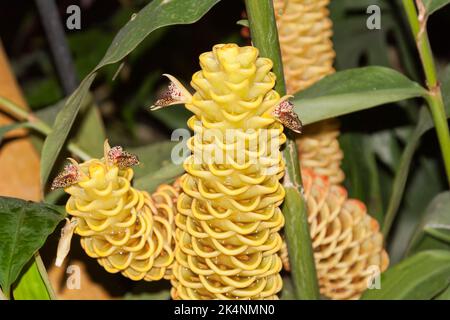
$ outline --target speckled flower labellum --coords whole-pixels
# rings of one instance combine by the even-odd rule
[[[291,102],[287,100],[283,100],[278,104],[273,112],[273,116],[277,118],[285,127],[295,132],[300,133],[302,132],[302,123],[298,116],[294,110],[294,106]]]
[[[80,175],[78,167],[74,164],[69,164],[64,167],[64,168],[62,172],[58,174],[56,178],[53,181],[51,186],[51,190],[54,190],[60,188],[65,188],[76,183],[77,183],[78,180]]]
[[[192,96],[176,78],[168,74],[163,74],[171,81],[167,89],[164,93],[161,98],[156,101],[154,105],[149,108],[153,111],[173,105],[178,104],[182,104],[187,103],[191,100]]]
[[[139,164],[139,160],[137,156],[128,152],[124,151],[122,147],[118,146],[114,146],[116,147],[113,147],[109,150],[107,155],[110,162],[117,165],[120,169],[123,169],[131,167]]]
[[[126,152],[119,146],[111,148],[106,140],[104,146],[104,156],[100,159],[94,158],[78,164],[74,160],[57,180],[54,186],[65,186],[64,191],[70,195],[65,206],[66,211],[71,218],[63,229],[57,253],[57,264],[61,265],[69,252],[72,233],[79,235],[82,247],[89,257],[95,258],[104,269],[111,273],[120,273],[130,279],[136,281],[141,280],[152,281],[171,278],[175,246],[174,219],[177,213],[174,201],[178,196],[178,187],[161,184],[153,194],[132,187],[134,173],[131,166],[138,163],[136,156]],[[74,167],[79,171],[80,179],[73,184]]]

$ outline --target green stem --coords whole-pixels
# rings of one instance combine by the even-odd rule
[[[49,135],[52,129],[46,123],[41,120],[37,118],[31,113],[21,108],[17,105],[8,99],[0,97],[0,105],[4,106],[3,110],[13,117],[20,121],[28,121],[28,127],[46,136]],[[67,149],[72,153],[77,156],[84,161],[91,159],[92,157],[76,144],[71,142],[67,143]]]
[[[292,275],[296,298],[304,300],[311,299],[319,299],[318,283],[309,229],[305,200],[302,194],[302,185],[299,162],[295,141],[292,135],[288,133],[288,139],[283,154],[286,164],[286,174],[284,183],[286,194],[283,211],[286,220],[285,227],[285,233],[287,241]],[[277,77],[276,89],[279,94],[285,95],[286,91],[280,50],[272,0],[245,0],[253,45],[259,49],[261,56],[269,58],[274,62],[273,71]]]
[[[435,64],[428,36],[427,31],[427,17],[426,10],[423,4],[422,0],[416,0],[419,8],[419,16],[415,5],[412,0],[402,0],[403,4],[419,53],[420,58],[424,71],[429,92],[426,100],[429,106],[437,132],[439,142],[444,162],[445,169],[449,186],[450,184],[450,133],[437,75]]]
[[[436,129],[444,162],[444,164],[449,184],[450,186],[450,135],[448,123],[444,105],[442,98],[440,89],[439,89],[436,96],[432,95],[428,95],[426,99],[430,108],[432,116]]]

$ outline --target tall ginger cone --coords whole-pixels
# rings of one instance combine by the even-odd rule
[[[275,119],[273,112],[283,99],[274,91],[275,75],[271,73],[272,63],[269,59],[258,57],[258,50],[253,47],[239,47],[234,44],[220,44],[200,56],[201,70],[194,74],[191,84],[195,90],[193,97],[172,76],[172,97],[156,104],[170,104],[172,99],[184,102],[186,108],[194,113],[188,122],[189,127],[196,133],[187,144],[194,153],[183,162],[187,173],[181,179],[182,192],[177,202],[178,212],[176,219],[176,260],[173,268],[172,295],[173,299],[275,299],[282,286],[281,272],[282,264],[278,252],[283,242],[278,231],[284,226],[284,219],[279,207],[286,193],[279,181],[284,174],[284,164],[278,147],[287,139],[283,133],[283,125]],[[261,139],[265,145],[277,144],[276,150],[267,150],[267,154],[258,154],[248,146]],[[195,161],[202,150],[214,150],[209,161]],[[241,146],[234,140],[224,139],[229,128],[244,142]],[[241,163],[239,155],[246,155]],[[219,152],[224,152],[224,158],[219,157]],[[263,136],[267,129],[271,133]],[[249,161],[256,156],[256,162]]]
[[[361,296],[373,276],[387,268],[389,261],[387,253],[383,248],[383,239],[377,221],[368,214],[365,206],[361,201],[347,198],[347,191],[339,185],[344,179],[344,174],[341,168],[343,153],[339,145],[339,124],[337,120],[327,120],[305,128],[303,135],[297,139],[308,211],[309,222],[321,294],[332,299],[356,299]],[[331,40],[332,32],[332,25],[327,7],[329,0],[273,0],[288,92],[292,94],[307,88],[325,76],[334,72],[333,65],[335,54]],[[281,249],[281,256],[286,269],[290,269],[286,245]]]
[[[333,64],[335,55],[331,39],[332,33],[332,25],[327,7],[329,0],[274,0],[274,7],[278,30],[286,83],[288,94],[294,94],[309,87],[325,76],[334,72]],[[305,127],[303,135],[296,140],[303,169],[309,168],[318,174],[329,177],[331,182],[337,184],[342,183],[344,176],[341,166],[343,154],[338,142],[339,130],[339,123],[335,120],[329,120]]]
[[[66,226],[58,248],[57,264],[61,264],[70,244],[71,232],[81,235],[81,244],[86,253],[111,273],[121,272],[125,276],[133,280],[145,280],[150,281],[170,278],[175,246],[174,229],[174,219],[176,212],[176,207],[175,203],[178,196],[178,186],[162,185],[151,195],[144,191],[136,189],[131,186],[133,175],[132,166],[138,163],[137,158],[118,147],[110,148],[109,144],[105,142],[104,159],[92,159],[78,165],[74,160],[54,180],[52,187],[58,188],[62,187],[70,196],[66,204],[66,210],[72,219]]]
[[[316,175],[311,169],[303,169],[302,175],[308,210],[308,218],[321,294],[332,299],[358,299],[372,282],[374,277],[387,268],[389,261],[388,255],[383,248],[383,237],[380,232],[378,222],[369,215],[365,205],[361,201],[348,198],[345,188],[331,183],[327,177]]]

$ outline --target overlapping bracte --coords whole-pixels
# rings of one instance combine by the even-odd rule
[[[274,0],[274,6],[287,90],[288,94],[294,94],[309,87],[327,75],[335,72],[333,66],[335,55],[331,38],[333,33],[328,7],[330,0]],[[330,181],[336,184],[342,183],[345,175],[341,169],[341,162],[343,158],[343,154],[337,139],[340,133],[338,120],[328,120],[306,127],[303,135],[296,140],[302,167],[311,169],[318,174],[328,176]]]
[[[389,261],[387,254],[383,247],[383,240],[377,223],[367,212],[365,205],[358,200],[347,198],[346,190],[340,186],[345,177],[341,167],[343,155],[338,139],[340,133],[338,120],[332,119],[304,127],[304,134],[296,139],[302,169],[311,235],[313,243],[316,266],[321,294],[332,299],[357,299],[367,287],[370,278],[386,269]],[[332,34],[332,25],[327,7],[330,0],[273,0],[288,93],[293,94],[307,88],[326,76],[334,72],[333,64],[335,55],[331,38]],[[283,246],[281,254],[285,268],[289,269],[287,249]]]
[[[280,181],[284,172],[284,164],[278,146],[286,141],[282,124],[275,119],[273,112],[282,99],[273,89],[275,82],[275,74],[271,73],[272,63],[269,59],[258,57],[258,50],[253,47],[239,47],[234,44],[221,44],[200,56],[201,71],[194,73],[191,84],[195,90],[195,94],[186,98],[186,108],[195,113],[188,123],[195,133],[188,144],[193,153],[183,164],[187,173],[181,179],[182,192],[178,200],[178,214],[176,218],[176,234],[177,244],[172,293],[173,299],[275,299],[282,286],[282,280],[279,273],[282,267],[281,260],[277,254],[282,244],[279,230],[283,227],[284,219],[279,207],[286,195]],[[251,144],[262,137],[266,146],[277,143],[276,152],[269,148],[259,148],[252,150]],[[209,149],[215,150],[209,161],[196,161],[196,153]],[[225,139],[228,130],[244,143],[240,145],[236,140]],[[239,155],[244,155],[243,163],[238,161]],[[225,157],[217,157],[223,150]]]
[[[175,245],[174,230],[174,220],[176,212],[175,202],[178,195],[178,186],[162,185],[151,195],[147,192],[135,189],[131,185],[133,170],[130,166],[137,163],[137,158],[125,152],[119,147],[110,148],[106,141],[105,146],[105,156],[101,159],[92,159],[80,164],[73,161],[54,182],[54,187],[63,187],[70,196],[66,204],[66,210],[73,218],[72,222],[76,225],[75,232],[81,236],[81,244],[86,253],[93,258],[109,272],[114,273],[120,272],[125,276],[133,280],[145,280],[150,281],[171,277],[171,265],[174,260],[174,249]]]
[[[358,299],[379,274],[387,268],[389,261],[388,255],[383,248],[383,238],[376,220],[369,215],[365,206],[361,201],[348,198],[347,192],[343,187],[331,183],[327,177],[316,175],[311,169],[303,169],[302,175],[308,210],[308,218],[321,294],[332,299]],[[284,266],[289,269],[289,263],[286,255],[282,255]]]
[[[294,93],[305,89],[330,73],[334,72],[333,66],[333,62],[335,55],[331,39],[332,33],[332,25],[327,7],[329,0],[274,0],[274,7],[279,37],[287,89],[288,93]]]

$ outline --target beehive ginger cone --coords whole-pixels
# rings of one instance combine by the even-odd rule
[[[308,219],[314,252],[315,262],[321,294],[331,299],[358,299],[367,288],[374,275],[385,270],[389,263],[389,258],[383,247],[383,238],[376,220],[368,214],[365,206],[361,201],[348,198],[346,190],[342,187],[331,183],[326,177],[314,174],[312,170],[304,169],[302,175],[308,211]],[[286,246],[285,245],[281,255],[285,269],[290,269]]]
[[[300,162],[302,168],[309,169],[319,175],[327,177],[332,184],[340,184],[345,180],[345,175],[341,167],[342,160],[344,155],[339,143],[338,138],[340,134],[339,121],[332,119],[330,120],[322,121],[305,127],[304,134],[296,139]]]
[[[333,65],[335,54],[331,38],[332,34],[332,25],[327,7],[329,0],[274,0],[274,6],[287,90],[289,94],[294,94],[309,87],[327,75],[335,72]],[[344,181],[344,174],[340,167],[344,155],[338,143],[339,131],[339,122],[335,120],[328,120],[305,127],[303,136],[296,139],[301,163],[303,168],[308,168],[319,174],[327,176],[332,183],[339,184]]]
[[[105,157],[101,159],[92,159],[80,164],[73,161],[54,181],[53,187],[63,187],[70,196],[66,204],[66,212],[76,220],[75,233],[81,235],[81,244],[86,253],[93,258],[110,273],[120,273],[133,280],[145,280],[149,281],[170,278],[175,246],[174,229],[174,220],[176,212],[175,202],[178,196],[178,186],[162,185],[151,195],[146,192],[132,187],[133,169],[131,168],[133,156],[125,152],[119,147],[110,148],[105,142]]]
[[[234,44],[215,45],[212,51],[200,55],[201,71],[194,74],[191,84],[196,93],[186,101],[186,108],[195,114],[187,123],[196,133],[187,144],[194,153],[212,146],[217,150],[237,151],[237,144],[224,139],[227,129],[234,129],[247,142],[241,151],[246,157],[244,163],[239,163],[236,158],[238,153],[228,153],[225,162],[219,161],[217,156],[212,157],[212,162],[195,162],[195,156],[191,155],[184,164],[187,173],[181,179],[182,191],[178,200],[177,228],[176,235],[177,243],[172,294],[173,299],[275,299],[282,286],[280,273],[282,266],[278,252],[282,244],[279,232],[285,222],[279,207],[286,195],[279,181],[284,174],[284,165],[279,149],[272,151],[265,157],[258,158],[256,164],[248,161],[250,141],[258,140],[265,129],[271,129],[272,134],[265,137],[268,146],[276,138],[281,145],[286,140],[282,125],[274,119],[272,112],[281,98],[274,90],[275,76],[271,71],[273,63],[268,59],[258,57],[258,50],[253,47],[239,47]],[[207,136],[207,128],[215,128],[219,133],[212,138]],[[251,128],[253,133],[247,132]]]
[[[327,7],[329,0],[274,0],[274,8],[278,31],[287,90],[289,94],[298,92],[307,88],[325,76],[334,72],[333,65],[335,55],[331,38],[332,34],[332,25]]]

